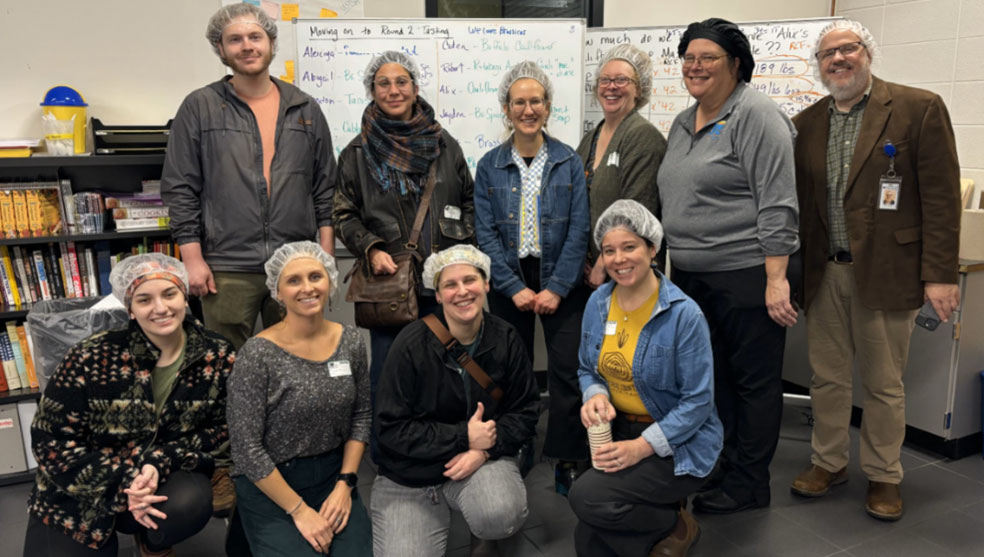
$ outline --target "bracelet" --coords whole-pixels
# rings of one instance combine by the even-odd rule
[[[304,502],[303,498],[300,498],[298,502],[292,510],[286,512],[287,515],[292,516],[293,514],[299,510]]]

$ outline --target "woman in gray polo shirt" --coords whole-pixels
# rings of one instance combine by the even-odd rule
[[[786,327],[795,324],[796,314],[790,302],[790,287],[786,275],[789,256],[798,250],[798,212],[794,179],[793,145],[794,127],[778,105],[746,83],[751,80],[755,64],[747,37],[731,22],[715,18],[689,25],[678,46],[686,88],[697,102],[682,113],[672,123],[666,155],[658,175],[663,222],[675,283],[699,304],[708,321],[714,353],[716,405],[725,430],[724,447],[715,480],[693,501],[697,511],[727,513],[770,505],[769,466],[777,444],[782,407],[781,369]]]

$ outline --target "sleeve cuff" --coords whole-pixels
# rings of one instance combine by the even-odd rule
[[[653,423],[643,431],[642,436],[653,448],[655,453],[659,456],[663,458],[674,455],[673,451],[661,427],[658,423]]]
[[[582,402],[587,402],[589,399],[598,394],[603,394],[610,397],[610,394],[606,387],[600,384],[593,384],[584,391],[582,398]]]

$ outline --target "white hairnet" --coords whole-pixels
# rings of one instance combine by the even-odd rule
[[[833,21],[827,25],[820,31],[812,52],[811,61],[814,71],[815,78],[821,80],[820,69],[820,64],[816,59],[816,55],[825,36],[829,33],[836,30],[848,30],[854,33],[865,46],[866,51],[869,55],[871,63],[871,68],[875,68],[881,60],[881,55],[880,50],[872,34],[860,23],[856,21],[848,19],[839,19]]]
[[[613,60],[622,60],[630,64],[636,72],[638,80],[638,96],[635,103],[637,109],[648,104],[652,92],[653,66],[651,59],[648,54],[631,44],[622,44],[612,48],[602,56],[598,64],[594,82],[596,93],[598,88],[598,81],[603,68],[609,62]]]
[[[161,253],[148,253],[128,257],[119,262],[112,268],[109,279],[112,289],[112,294],[128,308],[134,292],[139,285],[148,280],[157,279],[169,280],[181,289],[186,296],[189,288],[188,274],[183,263],[176,259]]]
[[[420,72],[417,63],[408,55],[398,51],[385,51],[372,59],[367,66],[364,73],[363,81],[368,98],[372,98],[373,86],[374,79],[377,72],[382,66],[388,63],[394,63],[398,64],[407,70],[414,84],[418,84]]]
[[[274,299],[278,301],[278,286],[280,277],[287,264],[297,258],[311,258],[317,260],[326,270],[329,281],[329,297],[333,296],[337,289],[337,282],[338,272],[334,257],[324,251],[319,244],[311,241],[298,241],[285,244],[276,250],[264,265],[266,276],[265,283]]]
[[[221,8],[211,17],[208,23],[205,36],[215,53],[221,57],[218,46],[221,41],[223,30],[231,23],[238,18],[246,16],[254,16],[259,26],[265,31],[271,42],[272,54],[276,53],[278,31],[275,20],[270,17],[261,7],[245,3],[229,4]]]
[[[509,90],[514,83],[521,79],[528,78],[533,79],[539,83],[545,90],[544,97],[544,101],[551,101],[553,96],[553,88],[549,77],[535,62],[527,60],[513,66],[503,77],[498,89],[498,99],[500,106],[504,106],[508,104],[509,100],[508,95]]]
[[[485,279],[489,279],[491,262],[490,258],[476,247],[468,244],[459,244],[438,252],[433,253],[425,260],[422,279],[425,287],[437,289],[437,282],[443,269],[451,265],[462,263],[472,265],[481,271]]]
[[[641,237],[650,241],[659,250],[663,237],[663,228],[660,222],[647,208],[637,201],[626,199],[621,199],[612,203],[599,217],[594,230],[594,240],[597,247],[601,250],[603,237],[614,228],[624,228]]]

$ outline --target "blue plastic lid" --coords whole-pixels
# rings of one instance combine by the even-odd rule
[[[55,86],[46,93],[41,106],[88,106],[79,92],[68,86]]]

